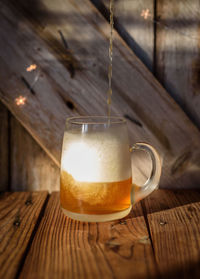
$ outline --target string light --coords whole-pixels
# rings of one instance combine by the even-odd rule
[[[145,20],[148,19],[149,16],[150,18],[151,14],[149,9],[143,9],[141,13],[141,18],[142,16]]]
[[[37,66],[36,64],[32,64],[26,68],[27,73],[28,72],[31,72],[35,70],[36,70]]]
[[[199,38],[194,36],[189,35],[188,33],[182,32],[161,22],[154,19],[152,19],[152,16],[150,10],[147,8],[142,10],[140,15],[145,19],[143,20],[148,20],[156,24],[157,24],[167,30],[172,30],[178,34],[195,40],[199,40]],[[22,106],[26,104],[27,98],[22,96],[20,96],[15,99],[16,106]],[[37,69],[37,65],[35,64],[30,64],[26,69],[27,72],[31,72],[36,70]],[[33,82],[31,86],[30,85],[31,90],[32,88],[37,82],[40,76],[40,69],[35,77]]]
[[[182,32],[161,22],[154,19],[152,19],[151,14],[149,9],[143,9],[141,12],[141,17],[142,17],[146,20],[148,19],[150,21],[156,24],[157,24],[167,30],[172,30],[178,34],[179,34],[186,37],[190,38],[194,40],[199,40],[199,38],[194,36],[189,35],[188,33]]]
[[[140,16],[143,17],[145,21],[148,21],[158,25],[166,30],[171,30],[182,36],[189,38],[193,40],[195,40],[199,41],[199,37],[197,36],[193,36],[185,32],[178,30],[178,29],[163,23],[158,20],[154,19],[153,18],[153,17],[149,9],[147,8],[142,10],[141,11]],[[127,1],[136,1],[134,0],[125,0]],[[124,0],[119,0],[119,2],[124,1]]]
[[[15,102],[17,106],[24,106],[26,104],[27,100],[27,98],[23,96],[20,95],[19,97],[15,98]],[[40,76],[40,70],[39,70],[34,79],[33,83],[30,85],[29,90],[32,90],[33,86],[35,85],[38,80]],[[37,69],[37,65],[36,64],[32,64],[26,68],[26,71],[29,72],[35,71]]]
[[[15,102],[17,106],[21,106],[25,105],[25,104],[27,100],[27,98],[22,96],[19,96],[19,97],[15,99]]]

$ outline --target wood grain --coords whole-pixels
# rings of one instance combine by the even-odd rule
[[[8,122],[9,122],[8,118],[9,112],[4,105],[0,102],[0,191],[6,191],[7,188],[8,190],[9,178],[9,152],[8,154],[9,148],[9,144],[8,140],[9,136],[9,127]]]
[[[14,117],[11,117],[11,145],[10,149],[11,157],[11,189],[15,191],[20,191],[47,190],[50,192],[57,190],[59,190],[59,169],[54,163],[46,154]]]
[[[199,6],[199,0],[189,0],[165,1],[157,0],[157,18],[161,24],[157,24],[156,49],[156,60],[157,76],[167,90],[180,105],[196,125],[200,128],[200,81],[199,77],[200,69],[200,45],[199,12],[198,14]],[[169,28],[165,28],[166,25]]]
[[[152,250],[145,222],[143,216],[134,217],[134,212],[126,218],[117,221],[102,223],[90,223],[73,221],[62,214],[59,203],[59,197],[58,193],[52,193],[49,201],[42,221],[35,236],[21,273],[20,278],[109,278],[147,278],[155,277],[156,271]]]
[[[22,192],[20,193],[12,193],[2,194],[0,197],[0,237],[1,241],[0,250],[0,278],[8,278],[10,279],[15,278],[22,260],[26,251],[28,245],[32,235],[38,219],[43,207],[47,196],[47,192],[37,192],[27,193]]]
[[[140,0],[136,1],[124,0],[122,1],[114,1],[114,15],[115,17],[114,26],[117,31],[127,44],[141,60],[151,71],[153,71],[154,49],[154,25],[153,21],[154,15],[154,0]],[[109,19],[109,0],[91,0],[92,3],[98,8],[101,13]],[[147,21],[141,15],[142,11],[148,9],[149,9],[150,15]],[[104,10],[106,6],[107,10]]]
[[[156,259],[161,275],[165,278],[199,278],[200,270],[200,259],[199,255],[200,247],[200,204],[198,201],[197,203],[193,203],[172,209],[154,213],[148,215],[149,226]]]
[[[2,78],[0,86],[0,96],[2,100],[54,161],[59,165],[62,136],[66,116],[74,114],[87,114],[104,115],[106,110],[107,72],[107,58],[109,27],[105,20],[89,1],[57,1],[43,0],[34,7],[23,2],[11,9],[1,3],[1,17],[0,32],[6,46],[2,48],[0,71]],[[163,164],[163,174],[161,181],[161,187],[191,187],[198,184],[200,174],[199,169],[199,149],[200,133],[168,95],[165,91],[115,32],[113,86],[114,91],[113,98],[113,114],[129,115],[128,125],[132,142],[139,141],[146,141],[151,143],[159,149],[164,159]],[[37,64],[42,76],[34,87],[35,94],[31,93],[19,77],[23,76],[31,85],[36,73],[29,74],[25,71],[26,65],[30,65],[33,61]],[[13,101],[20,94],[26,96],[28,101],[24,107],[18,107]],[[73,58],[66,53],[66,48],[63,44],[58,30],[60,29],[69,47],[68,52],[73,53]],[[74,76],[69,70],[69,56],[75,72]],[[71,100],[75,109],[71,110],[66,104],[66,100]],[[8,61],[16,61],[9,65]],[[135,118],[141,125],[135,123]],[[68,56],[65,60],[62,55]],[[20,13],[15,9],[20,9]],[[5,82],[9,79],[9,83]]]

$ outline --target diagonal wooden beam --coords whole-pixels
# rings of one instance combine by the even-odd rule
[[[62,138],[66,117],[73,114],[83,115],[87,114],[103,115],[106,111],[107,72],[108,56],[108,45],[109,25],[89,0],[75,1],[64,1],[41,0],[36,12],[30,4],[26,7],[11,7],[4,3],[0,3],[0,32],[1,36],[0,49],[0,74],[1,78],[0,89],[0,98],[4,103],[56,163],[59,165]],[[198,183],[200,177],[199,168],[199,152],[200,133],[153,76],[126,45],[115,31],[114,53],[113,94],[112,114],[126,115],[132,141],[148,141],[159,149],[163,157],[163,174],[160,185],[171,187],[176,183],[176,187],[191,187]],[[22,106],[16,106],[15,99],[20,95],[26,96],[27,102]],[[27,72],[26,67],[34,62],[38,68],[32,72]],[[31,91],[31,86],[39,72],[39,76]],[[68,43],[63,45],[63,38]]]
[[[129,0],[121,0],[117,1],[114,1],[114,27],[126,43],[134,52],[148,68],[152,72],[154,72],[154,37],[155,39],[154,21],[152,20],[154,17],[155,4],[155,0],[139,0],[135,1]],[[110,4],[110,0],[90,0],[105,18],[109,21],[110,15],[109,8]],[[142,12],[148,10],[147,21],[142,15],[141,17]]]
[[[173,2],[174,1],[165,2],[157,0],[157,14],[159,17],[160,24],[157,25],[156,50],[157,48],[156,62],[157,74],[158,78],[178,104],[182,106],[189,117],[196,125],[200,130],[200,82],[199,78],[200,68],[200,51],[199,16],[196,11],[199,9],[199,1],[197,0],[190,1],[186,0]]]

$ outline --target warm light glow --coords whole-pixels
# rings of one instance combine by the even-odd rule
[[[31,64],[30,66],[26,68],[27,73],[28,72],[32,72],[30,71],[36,70],[37,66],[36,64]]]
[[[148,19],[148,18],[151,14],[150,15],[150,10],[148,9],[144,9],[146,10],[142,10],[141,15],[141,17],[145,18],[143,19]]]
[[[101,132],[78,134],[80,133],[69,133],[65,132],[63,144],[61,170],[71,175],[76,181],[83,182],[109,182],[122,181],[127,179],[131,177],[129,144],[125,142],[122,142],[123,136],[121,140],[114,133],[114,136],[111,134]]]
[[[63,168],[67,170],[68,173],[72,175],[75,180],[79,181],[83,181],[92,182],[94,177],[98,177],[99,176],[98,172],[99,168],[99,160],[97,152],[95,148],[90,147],[87,143],[81,142],[74,142],[76,143],[71,143],[67,150],[64,151],[63,154],[62,164]]]
[[[26,102],[27,98],[22,96],[19,96],[19,97],[15,99],[15,102],[17,106],[23,106]]]

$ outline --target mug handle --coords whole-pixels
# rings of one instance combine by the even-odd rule
[[[137,187],[141,189],[137,190],[133,183],[132,187],[131,196],[131,200],[132,204],[134,204],[140,200],[144,198],[154,191],[154,190],[158,188],[158,186],[161,174],[161,164],[160,157],[158,153],[155,149],[155,148],[148,144],[144,143],[136,143],[130,148],[130,152],[137,150],[141,150],[144,151],[149,154],[152,161],[152,166],[151,175],[143,186],[139,187]]]

